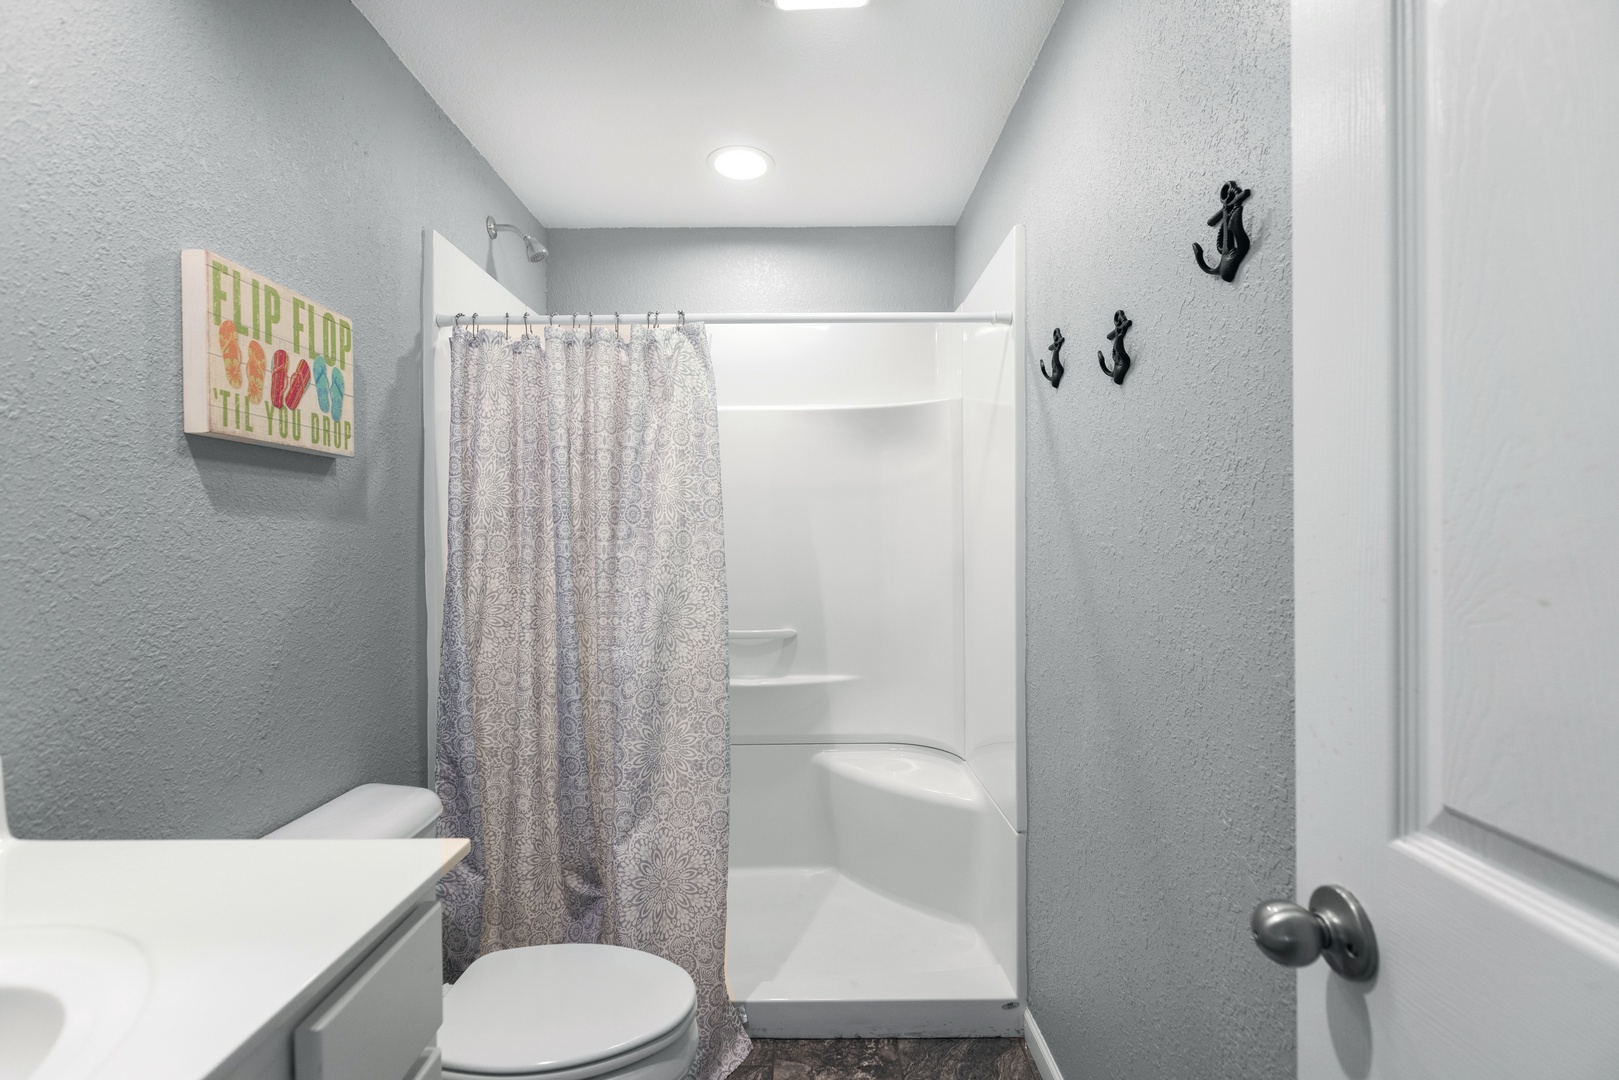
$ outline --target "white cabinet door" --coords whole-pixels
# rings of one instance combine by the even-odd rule
[[[1299,974],[1300,1078],[1619,1078],[1619,3],[1614,0],[1293,0],[1298,885],[1302,895],[1327,882],[1349,888],[1368,910],[1381,946],[1381,971],[1371,983],[1349,983],[1318,964]]]
[[[339,984],[294,1030],[294,1080],[416,1080],[438,1068],[438,1057],[432,1048],[442,1021],[442,905],[436,901],[420,905]]]

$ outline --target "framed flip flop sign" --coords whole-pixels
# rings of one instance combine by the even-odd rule
[[[353,324],[348,318],[211,251],[190,248],[181,252],[184,428],[186,432],[331,456],[354,455],[356,385],[353,351]]]

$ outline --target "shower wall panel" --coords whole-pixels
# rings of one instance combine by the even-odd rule
[[[794,324],[728,325],[709,326],[719,405],[723,407],[749,406],[876,405],[955,397],[960,391],[954,373],[942,370],[935,349],[935,326],[931,324]]]
[[[1019,523],[1021,327],[868,323],[864,325],[715,327],[711,331],[719,401],[730,612],[732,771],[728,978],[754,1036],[785,1038],[893,1036],[1015,1036],[1022,1031],[1022,836],[1017,830],[1021,675]],[[1020,247],[1012,240],[992,279],[993,309],[1016,309]]]
[[[931,746],[965,757],[961,705],[962,591],[959,379],[939,358],[933,325],[722,326],[711,328],[719,402],[731,629],[731,718],[733,742],[748,744],[808,742],[897,742]],[[782,630],[778,637],[749,637],[748,632]]]
[[[949,399],[886,405],[722,408],[720,420],[731,631],[793,630],[793,636],[751,640],[739,634],[731,642],[731,723],[735,742],[871,741],[917,743],[964,755],[960,678],[959,403]]]
[[[1010,824],[1022,832],[1026,819],[1021,780],[1025,773],[1022,750],[1024,618],[1023,523],[1023,422],[1024,396],[1023,327],[941,326],[939,336],[940,369],[958,370],[962,408],[963,598],[963,714],[965,758]],[[961,306],[975,310],[1022,310],[1022,229],[1013,229]]]

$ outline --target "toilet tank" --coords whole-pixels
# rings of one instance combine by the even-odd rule
[[[371,783],[354,788],[266,835],[265,839],[383,839],[436,837],[442,806],[435,792],[419,787]]]

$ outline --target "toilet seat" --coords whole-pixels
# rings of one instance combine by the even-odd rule
[[[439,1039],[445,1078],[577,1080],[618,1075],[637,1080],[677,1080],[696,1051],[695,987],[689,975],[677,965],[647,952],[607,945],[565,944],[510,949],[481,956],[446,993]]]
[[[653,1045],[607,1060],[558,1071],[497,1074],[466,1072],[444,1067],[441,1072],[442,1080],[681,1080],[687,1073],[698,1048],[698,1029],[695,1013],[685,1026],[659,1040]]]

